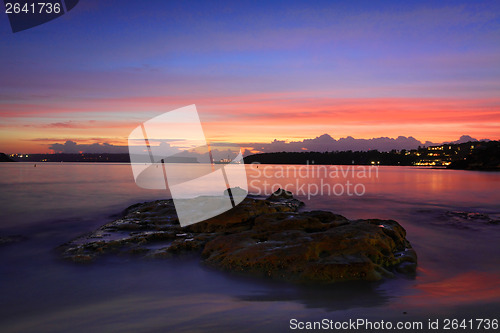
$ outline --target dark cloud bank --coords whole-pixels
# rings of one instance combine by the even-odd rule
[[[316,152],[333,151],[360,151],[377,150],[383,152],[394,150],[408,149],[415,149],[421,146],[427,146],[440,145],[444,143],[436,143],[428,141],[422,142],[412,137],[399,136],[397,139],[385,137],[366,139],[356,139],[350,136],[336,140],[326,133],[313,139],[305,139],[301,141],[296,141],[288,142],[276,140],[270,143],[266,144],[247,143],[241,145],[247,147],[252,147],[260,152],[280,152],[284,151],[291,152],[314,151]],[[478,140],[467,135],[462,135],[459,140],[451,142],[443,142],[446,143],[460,143]]]
[[[364,151],[373,150],[386,151],[406,149],[415,149],[421,146],[426,146],[439,145],[444,143],[435,143],[428,141],[422,142],[412,137],[399,136],[398,138],[392,138],[384,137],[368,139],[356,139],[350,136],[336,140],[326,133],[316,138],[289,142],[275,140],[270,143],[243,143],[239,146],[246,147],[250,147],[260,152],[276,152],[287,151],[291,152],[312,151],[320,152],[329,151],[344,151],[348,150],[357,151]],[[63,144],[55,143],[48,147],[56,153],[66,153],[70,154],[81,153],[114,153],[118,154],[128,153],[128,147],[109,144],[107,143],[79,144],[73,141],[67,141]],[[467,135],[462,135],[459,140],[445,143],[460,143],[478,140]],[[245,155],[252,154],[247,149]]]
[[[83,144],[79,144],[73,141],[66,141],[64,144],[56,143],[50,145],[49,149],[56,153],[76,154],[81,153],[102,153],[117,154],[128,153],[128,146],[119,146],[106,143]]]

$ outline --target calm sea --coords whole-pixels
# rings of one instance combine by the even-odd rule
[[[463,319],[490,318],[497,316],[500,303],[500,225],[488,224],[479,218],[461,218],[448,212],[462,211],[487,214],[493,219],[500,219],[500,173],[402,167],[314,166],[246,166],[250,192],[257,195],[266,195],[279,186],[290,190],[306,203],[306,209],[330,210],[352,219],[363,218],[396,219],[407,229],[409,239],[419,256],[419,269],[416,279],[399,278],[377,283],[349,283],[328,287],[299,287],[271,281],[236,276],[204,267],[197,258],[185,257],[165,260],[145,261],[124,257],[110,258],[85,266],[61,261],[54,249],[59,245],[107,222],[130,204],[169,197],[169,192],[139,189],[134,182],[130,164],[82,164],[72,163],[46,164],[2,163],[0,167],[0,236],[21,235],[22,241],[0,246],[0,332],[172,331],[177,332],[206,331],[287,331],[292,318],[306,321],[328,319],[339,321],[362,318],[374,321],[421,321],[425,326],[430,318],[454,318]]]

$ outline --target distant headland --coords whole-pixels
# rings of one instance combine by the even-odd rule
[[[452,169],[485,170],[500,170],[500,141],[472,141],[458,144],[445,144],[408,150],[404,149],[387,152],[381,152],[377,150],[361,151],[302,152],[285,152],[263,153],[246,156],[244,159],[247,164],[253,163],[272,164],[300,164],[335,165],[377,165],[446,167]]]
[[[13,162],[15,161],[10,158],[9,157],[9,156],[3,153],[0,153],[0,162]]]

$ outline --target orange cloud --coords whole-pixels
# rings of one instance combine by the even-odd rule
[[[335,138],[350,136],[358,138],[412,136],[422,141],[442,142],[455,140],[464,134],[479,138],[500,139],[500,99],[388,98],[332,98],[325,93],[294,92],[239,95],[201,96],[194,98],[187,96],[147,96],[116,98],[100,98],[77,100],[71,102],[45,99],[38,104],[32,102],[0,103],[0,114],[3,120],[0,135],[1,148],[8,152],[14,141],[57,136],[72,140],[77,137],[92,138],[121,138],[123,144],[131,130],[147,119],[181,106],[196,103],[207,139],[215,141],[248,142],[269,142],[274,139],[285,140],[300,140],[328,133]],[[29,149],[35,149],[32,142]],[[16,148],[23,145],[16,143]]]

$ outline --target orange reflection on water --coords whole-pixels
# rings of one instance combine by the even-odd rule
[[[467,272],[439,281],[417,284],[416,289],[421,292],[415,295],[407,296],[405,300],[410,303],[422,305],[435,303],[442,304],[453,304],[483,302],[497,300],[500,296],[500,274],[495,273],[475,272]]]

